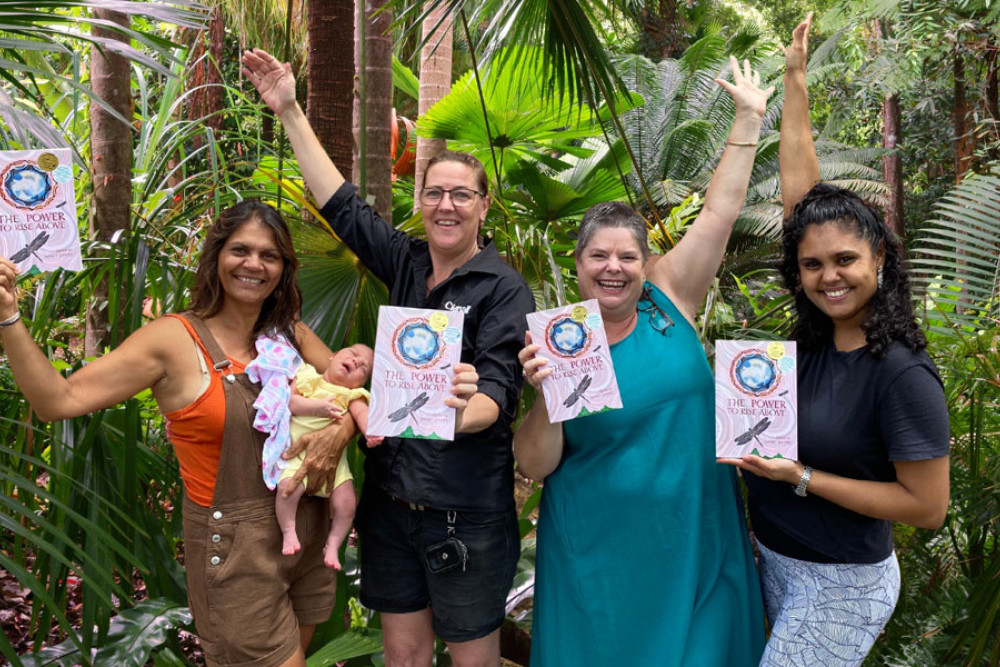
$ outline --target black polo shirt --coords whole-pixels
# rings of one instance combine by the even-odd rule
[[[506,510],[513,506],[513,462],[511,425],[515,417],[522,378],[517,354],[524,344],[526,313],[534,311],[534,298],[524,279],[500,258],[492,242],[428,293],[425,282],[433,269],[427,243],[392,227],[356,195],[355,186],[345,183],[320,210],[337,234],[371,272],[388,286],[392,306],[465,311],[461,361],[473,364],[479,376],[478,391],[491,397],[501,409],[497,422],[476,434],[457,434],[454,441],[418,439],[386,438],[380,446],[366,450],[366,483],[377,483],[385,492],[407,501],[439,509],[478,510]]]

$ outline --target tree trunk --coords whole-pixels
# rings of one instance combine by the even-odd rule
[[[654,62],[659,62],[664,59],[680,57],[687,45],[687,38],[684,32],[684,22],[678,11],[678,0],[654,0],[643,3],[639,18],[641,30],[639,43],[642,54]]]
[[[307,3],[308,25],[307,84],[307,117],[324,148],[348,181],[353,181],[351,170],[354,152],[352,130],[355,68],[354,57],[354,0],[326,0]]]
[[[355,61],[359,64],[359,74],[364,84],[360,88],[364,95],[359,95],[355,97],[354,137],[357,148],[353,170],[360,181],[362,157],[364,166],[365,197],[374,198],[374,208],[385,220],[392,222],[392,169],[391,150],[393,114],[392,103],[392,58],[393,52],[390,28],[392,21],[392,13],[387,11],[375,16],[385,4],[385,0],[372,0],[367,3],[363,57],[361,48],[360,35],[356,35]],[[363,105],[365,114],[360,113]],[[365,141],[361,141],[363,131]]]
[[[966,86],[966,75],[961,45],[956,45],[953,58],[954,94],[953,116],[955,139],[955,173],[956,183],[960,182],[970,167],[974,148],[974,141],[968,126],[968,102]]]
[[[96,240],[109,241],[116,232],[130,227],[132,147],[131,127],[113,116],[95,103],[91,103],[91,173],[94,191],[90,216],[91,234]],[[92,90],[127,120],[132,117],[129,61],[125,58],[106,51],[102,53],[96,45],[91,50],[90,76]],[[88,308],[85,341],[85,355],[94,356],[111,343],[109,309],[113,304],[105,306],[108,295],[108,283],[102,282],[94,292],[95,303]],[[127,27],[129,19],[126,15],[103,9],[94,9],[95,18]],[[125,41],[118,32],[95,25],[94,36]]]
[[[419,97],[419,115],[421,116],[450,91],[453,44],[453,19],[448,13],[446,3],[441,3],[424,21],[422,26],[425,43],[421,53]],[[422,188],[425,169],[428,161],[439,152],[446,148],[446,142],[442,140],[427,139],[418,136],[417,143],[415,171],[414,212],[419,210],[419,195]],[[443,20],[436,32],[433,27]]]
[[[992,122],[993,138],[989,143],[988,158],[991,163],[996,162],[1000,157],[1000,151],[997,146],[1000,141],[997,130],[1000,125],[1000,85],[998,73],[998,57],[996,40],[990,33],[987,37],[988,48],[986,52],[987,63],[986,86],[986,106],[989,117]]]
[[[195,37],[193,67],[188,76],[188,88],[192,91],[188,98],[188,118],[197,120],[217,133],[221,129],[223,104],[222,77],[219,66],[224,57],[225,22],[221,10],[218,6],[213,9],[208,30],[198,32]],[[196,148],[200,147],[204,139],[201,134],[195,134],[193,141]]]
[[[897,233],[901,238],[905,236],[904,221],[904,188],[901,158],[898,152],[898,146],[901,134],[901,121],[898,94],[884,97],[882,112],[883,136],[883,147],[893,152],[883,157],[883,170],[884,180],[888,190],[885,208],[885,220],[888,227]]]

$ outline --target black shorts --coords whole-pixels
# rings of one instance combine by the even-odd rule
[[[436,575],[428,571],[424,556],[427,547],[447,538],[447,517],[445,511],[408,509],[400,506],[374,484],[366,484],[358,508],[355,524],[360,537],[361,603],[368,608],[387,613],[413,613],[431,607],[434,632],[445,641],[462,642],[484,637],[500,627],[505,616],[506,599],[512,585],[520,552],[518,524],[515,510],[488,512],[457,512],[455,536],[468,548],[468,559],[464,570],[460,567]]]

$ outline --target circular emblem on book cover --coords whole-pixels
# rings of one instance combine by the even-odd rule
[[[0,197],[9,204],[21,210],[33,210],[44,207],[51,203],[56,195],[57,187],[50,173],[45,171],[26,159],[10,163],[0,174]]]
[[[402,363],[413,368],[422,369],[432,366],[442,357],[445,347],[441,339],[441,334],[435,330],[427,320],[420,318],[413,318],[405,321],[398,326],[393,335],[393,353]]]
[[[547,346],[554,354],[566,358],[578,357],[586,352],[590,346],[592,336],[591,332],[583,322],[577,321],[570,316],[563,316],[552,320],[548,325],[545,334]]]
[[[768,394],[777,387],[778,373],[775,361],[761,351],[752,349],[743,351],[734,358],[730,370],[730,375],[735,385],[746,393],[755,396],[763,396]]]

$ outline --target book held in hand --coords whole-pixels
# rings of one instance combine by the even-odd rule
[[[378,436],[454,440],[455,410],[443,402],[450,394],[455,364],[460,363],[464,312],[383,306],[379,308],[367,436]]]
[[[797,412],[796,343],[791,341],[720,341],[715,342],[716,433],[716,456],[720,458],[739,458],[750,454],[768,458],[785,458],[797,460]]]
[[[527,314],[527,320],[532,342],[541,345],[537,355],[547,359],[553,372],[542,381],[542,390],[550,422],[555,423],[623,407],[611,358],[609,347],[597,300],[593,299],[559,308]]]
[[[79,271],[82,267],[74,188],[74,180],[71,149],[66,148],[24,151],[0,151],[0,255],[15,263],[23,273],[35,268],[44,273],[59,268]]]

